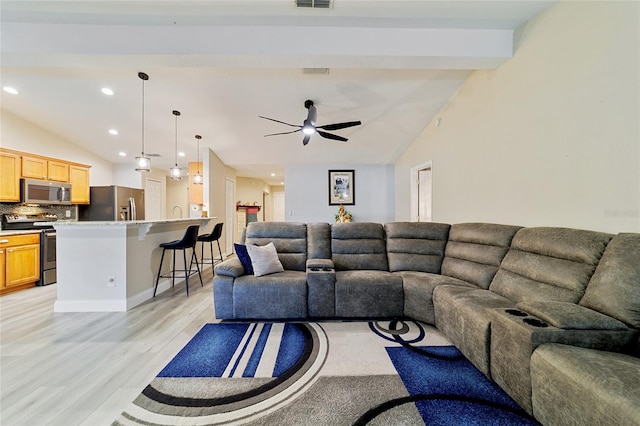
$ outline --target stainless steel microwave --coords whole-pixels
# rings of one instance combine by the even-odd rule
[[[71,203],[71,184],[59,182],[31,179],[21,179],[21,201],[25,203],[40,204],[63,204],[70,205]]]

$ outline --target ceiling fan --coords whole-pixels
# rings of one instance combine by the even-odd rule
[[[275,133],[266,135],[264,137],[271,136],[289,134],[299,132],[304,132],[303,145],[307,145],[312,135],[316,133],[325,138],[340,141],[346,142],[348,139],[341,136],[326,132],[325,130],[333,131],[354,126],[361,125],[361,121],[355,121],[331,124],[320,126],[316,126],[317,112],[312,100],[306,100],[304,105],[308,110],[308,114],[302,125],[296,125],[263,116],[258,116],[261,118],[294,127],[299,129],[288,132]]]

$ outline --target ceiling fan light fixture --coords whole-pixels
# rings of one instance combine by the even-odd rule
[[[316,131],[315,127],[307,120],[305,120],[303,124],[302,131],[303,133],[307,135],[311,135],[315,133]]]
[[[142,81],[142,116],[141,135],[142,133],[141,142],[141,155],[136,158],[136,171],[143,172],[150,172],[151,168],[151,162],[149,157],[145,155],[144,150],[144,91],[145,82],[149,79],[148,75],[142,72],[138,72],[138,76]]]

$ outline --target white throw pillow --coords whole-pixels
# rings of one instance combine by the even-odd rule
[[[273,243],[271,242],[264,246],[247,245],[246,247],[251,261],[254,273],[256,277],[284,271],[284,269],[278,257],[276,249]]]

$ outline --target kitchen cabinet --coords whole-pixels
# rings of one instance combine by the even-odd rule
[[[53,159],[49,160],[41,157],[22,155],[22,177],[63,182],[69,182],[69,165],[67,162],[54,160]]]
[[[4,294],[10,292],[33,286],[40,278],[40,233],[28,234],[0,237],[0,273],[2,277],[0,279],[0,294]]]
[[[71,204],[90,204],[89,167],[70,164],[69,167],[69,182],[72,186],[71,197]]]
[[[20,202],[20,187],[21,165],[21,159],[19,155],[8,152],[0,151],[0,170],[3,170],[0,174],[0,201],[5,202]]]
[[[70,172],[69,168],[69,164],[65,162],[52,160],[48,160],[47,175],[47,179],[52,181],[65,182],[69,182]]]
[[[0,202],[20,202],[20,178],[28,178],[68,183],[72,184],[72,204],[89,204],[90,183],[89,176],[91,166],[59,159],[46,157],[8,149],[0,149],[0,164],[2,172],[0,176]]]
[[[44,158],[22,155],[22,177],[27,178],[46,180],[48,172],[48,161]]]
[[[189,202],[192,204],[203,204],[203,184],[195,184],[193,181],[193,176],[199,171],[201,175],[203,172],[202,162],[199,163],[195,162],[189,162]]]

